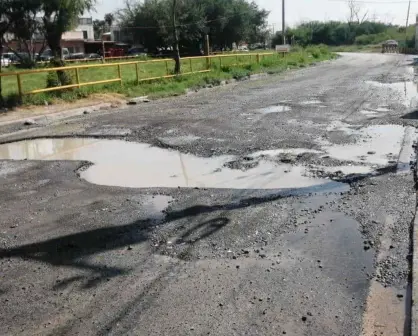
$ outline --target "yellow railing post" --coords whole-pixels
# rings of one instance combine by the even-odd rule
[[[136,82],[138,86],[139,84],[139,70],[138,63],[135,63],[136,75]]]
[[[19,95],[21,99],[23,95],[22,85],[21,76],[20,74],[19,74],[17,74],[17,80]]]
[[[192,60],[190,57],[189,61],[190,65],[190,71],[193,72],[192,64]]]
[[[257,54],[256,57],[257,63],[260,64],[260,54]]]
[[[80,88],[80,79],[79,72],[79,68],[77,68],[75,69],[76,73],[76,83],[78,84],[78,88]]]
[[[122,77],[121,70],[121,66],[122,65],[118,64],[118,77],[121,81],[120,82],[122,86]]]

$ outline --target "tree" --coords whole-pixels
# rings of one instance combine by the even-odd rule
[[[93,23],[94,37],[96,40],[100,40],[103,33],[105,29],[106,23],[104,20],[94,20]]]
[[[70,30],[77,25],[79,15],[82,15],[86,10],[90,10],[94,5],[96,0],[42,0],[43,26],[45,38],[50,48],[54,58],[51,62],[51,65],[55,67],[60,67],[65,66],[62,56],[61,40],[64,33]],[[71,76],[66,72],[61,70],[56,72],[55,76],[53,72],[49,74],[47,80],[47,86],[68,85],[72,83]]]
[[[369,11],[364,11],[366,12],[362,13],[362,8],[361,4],[354,0],[349,0],[348,2],[349,12],[348,23],[355,23],[360,24],[367,20],[368,12]]]
[[[176,75],[180,74],[181,70],[180,58],[179,45],[179,39],[178,35],[176,14],[177,8],[177,0],[173,0],[172,18],[173,30],[173,37],[174,41],[173,45],[173,49],[175,64],[174,72]]]
[[[176,24],[180,53],[198,54],[202,44],[204,36],[208,33],[212,45],[218,48],[231,48],[233,43],[239,43],[245,41],[262,41],[265,35],[268,12],[259,9],[256,5],[245,0],[176,0],[175,8]],[[122,27],[132,32],[133,43],[142,44],[149,50],[161,49],[174,46],[173,8],[173,0],[145,0],[141,2],[127,1],[124,9],[118,12],[118,17]]]
[[[5,0],[7,1],[1,2],[0,3],[0,74],[2,73],[2,62],[1,62],[3,54],[3,47],[6,33],[8,32],[9,24],[10,24],[8,14],[11,7],[10,1]],[[2,93],[2,77],[0,76],[0,107],[4,106],[4,101]]]
[[[108,14],[105,14],[104,18],[104,22],[105,22],[109,30],[112,26],[115,19],[114,14],[110,13],[106,13]]]
[[[3,39],[5,43],[11,51],[15,53],[21,64],[26,67],[31,67],[35,65],[35,55],[36,51],[35,46],[35,40],[42,36],[41,32],[42,30],[42,21],[38,18],[41,8],[41,0],[11,0],[9,10],[5,15],[7,16],[9,21],[7,38]],[[21,50],[25,51],[27,55],[18,54],[9,44],[13,41],[17,41],[22,46]],[[45,47],[44,43],[41,49]]]
[[[81,15],[86,11],[92,9],[96,1],[97,0],[42,0],[43,21],[43,25],[45,37],[55,59],[62,61],[62,55],[61,40],[63,33],[69,31],[76,26],[79,15]]]

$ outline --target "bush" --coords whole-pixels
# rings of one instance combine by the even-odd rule
[[[57,87],[61,85],[59,80],[58,77],[57,72],[53,71],[49,72],[48,72],[46,80],[46,87],[48,88]]]
[[[223,72],[230,73],[232,71],[232,67],[228,65],[225,65],[221,66],[221,71]]]
[[[330,51],[328,46],[324,44],[320,44],[319,46],[318,44],[318,47],[322,55],[327,55],[331,52]]]
[[[391,36],[386,33],[380,33],[378,34],[370,34],[357,36],[355,39],[355,44],[360,45],[378,44],[387,40],[391,39]]]
[[[298,45],[295,45],[291,47],[291,51],[294,52],[302,52],[304,50],[303,47],[302,47]]]
[[[246,70],[247,69],[237,68],[233,68],[230,72],[233,78],[239,80],[249,76],[250,75],[250,71]]]
[[[52,71],[48,73],[46,82],[47,88],[69,85],[73,84],[73,80],[70,74],[66,71],[61,70],[59,71]],[[52,67],[65,67],[65,62],[61,60],[56,59],[52,59],[50,63],[51,68]]]
[[[322,55],[321,49],[318,47],[311,46],[306,49],[307,52],[312,55],[315,59],[319,59]]]

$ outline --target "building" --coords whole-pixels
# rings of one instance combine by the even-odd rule
[[[77,32],[81,33],[81,38],[84,40],[94,40],[94,36],[93,19],[91,18],[79,18],[78,21],[78,25],[76,28],[69,32],[63,34],[63,39],[68,39],[67,35],[70,35]]]
[[[71,31],[63,34],[62,39],[61,46],[68,49],[70,53],[85,53],[85,41],[94,41],[94,37],[93,18],[79,18],[77,27]]]
[[[67,32],[62,35],[61,46],[63,48],[67,48],[70,53],[85,53],[85,42],[94,41],[93,18],[79,18],[77,27],[71,31]],[[42,35],[38,34],[34,37],[33,46],[35,47],[33,52],[38,53],[45,48],[45,42]],[[19,52],[26,52],[24,45],[22,45],[17,41],[12,38],[9,33],[9,39],[11,42],[7,44],[15,50]]]

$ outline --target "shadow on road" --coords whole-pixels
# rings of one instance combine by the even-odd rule
[[[401,119],[410,119],[414,120],[418,119],[418,110],[415,110],[402,116]]]
[[[0,249],[0,259],[9,258],[21,258],[49,264],[54,266],[69,267],[90,271],[93,278],[90,277],[85,287],[89,288],[98,284],[107,279],[128,273],[130,269],[105,265],[93,264],[84,259],[88,256],[118,249],[127,248],[131,245],[140,244],[148,240],[155,227],[156,221],[152,219],[145,219],[136,221],[125,225],[108,227],[91,230],[8,249]],[[195,220],[191,220],[187,230],[178,239],[187,242],[191,248],[196,242],[207,238],[226,226],[230,221],[227,217],[228,211],[240,209],[276,201],[282,198],[297,195],[307,195],[317,192],[335,192],[332,188],[328,191],[329,186],[336,182],[331,181],[320,186],[281,191],[270,190],[268,195],[257,197],[247,197],[258,190],[244,190],[237,194],[228,203],[209,205],[196,205],[177,211],[169,212],[164,220],[157,223],[161,226],[180,219],[199,217]],[[75,281],[81,280],[82,276],[76,276],[57,283],[56,288],[62,288]],[[393,166],[373,172],[373,177],[393,172]],[[354,179],[340,180],[346,183],[357,182],[372,176],[368,174],[359,176]],[[210,219],[204,216],[220,211],[218,217]]]

